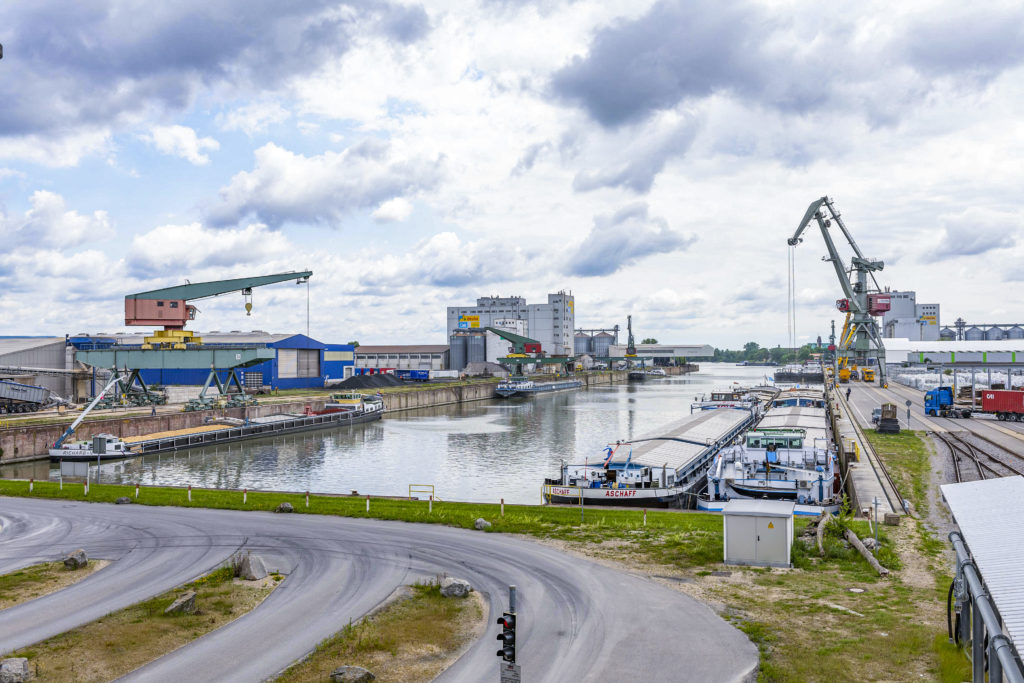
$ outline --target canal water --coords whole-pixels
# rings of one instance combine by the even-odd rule
[[[761,383],[772,368],[738,366],[730,364],[703,364],[699,373],[508,400],[498,399],[397,413],[373,423],[157,455],[101,465],[98,479],[104,483],[133,483],[221,488],[302,491],[407,496],[411,485],[433,485],[436,498],[442,500],[533,504],[541,502],[540,489],[545,477],[557,476],[562,461],[577,462],[599,458],[606,443],[657,434],[659,428],[689,414],[693,398],[714,389]],[[52,480],[59,475],[56,466],[45,466]],[[31,476],[7,471],[4,476]]]

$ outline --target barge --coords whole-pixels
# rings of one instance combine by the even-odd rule
[[[715,457],[706,475],[707,491],[697,499],[697,506],[699,510],[719,512],[730,499],[767,499],[794,502],[796,515],[817,515],[823,512],[835,513],[839,510],[842,498],[838,456],[829,429],[823,393],[809,390],[788,390],[780,393],[755,428],[749,430],[734,444],[722,449]]]
[[[92,462],[130,458],[139,456],[311,430],[344,427],[381,419],[384,412],[383,400],[379,397],[365,397],[357,393],[333,394],[323,411],[308,411],[304,414],[284,413],[242,420],[232,420],[228,423],[213,423],[185,429],[121,438],[108,434],[97,435],[90,441],[67,442],[49,450],[50,460],[71,462],[82,461]]]
[[[563,463],[558,477],[546,479],[542,489],[543,501],[550,504],[605,505],[648,507],[692,507],[692,502],[704,482],[704,472],[714,455],[760,418],[758,406],[753,405],[704,410],[677,421],[650,437],[631,441],[619,441],[606,447],[601,455],[581,463]]]
[[[504,380],[497,385],[495,391],[497,395],[506,398],[514,396],[577,389],[583,386],[583,382],[579,380],[567,380],[551,382],[536,383],[531,380]]]
[[[787,365],[776,370],[774,374],[774,381],[777,383],[790,384],[823,384],[824,380],[823,367],[817,363],[810,363],[802,365]]]

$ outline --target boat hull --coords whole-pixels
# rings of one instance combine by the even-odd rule
[[[572,486],[544,485],[542,489],[543,500],[547,504],[580,505],[582,492],[582,505],[587,506],[618,506],[652,508],[679,508],[686,507],[686,501],[693,496],[681,487],[675,487],[640,489],[582,488]]]
[[[354,414],[348,411],[307,416],[298,416],[293,420],[275,423],[227,428],[223,430],[180,436],[133,444],[131,454],[119,453],[100,455],[99,461],[128,459],[145,455],[241,441],[306,431],[343,427],[380,420],[384,411],[379,410],[371,412]],[[63,461],[72,462],[97,461],[97,454],[89,452],[62,452],[58,449],[50,449],[51,462]]]
[[[528,395],[578,389],[582,387],[582,381],[576,380],[566,382],[558,382],[537,384],[532,387],[521,389],[500,387],[495,390],[497,395],[506,398],[521,395]]]

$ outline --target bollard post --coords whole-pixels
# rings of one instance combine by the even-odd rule
[[[62,470],[59,474],[59,490],[62,491],[63,489],[63,483]]]
[[[500,507],[501,505],[501,511],[500,516],[503,517],[504,517],[504,500],[505,499],[501,498]]]
[[[647,511],[645,508],[643,511],[643,526],[645,526],[646,528],[647,522]]]
[[[308,490],[307,490],[305,498],[305,504],[308,509],[309,506],[309,500],[310,494]]]
[[[370,509],[370,497],[368,494],[366,497],[366,512],[369,513]]]
[[[83,495],[86,496],[88,495],[89,482],[87,477],[86,480],[84,484],[84,491]]]
[[[191,502],[192,500],[192,488],[190,484],[188,487],[188,501]]]
[[[428,509],[428,513],[432,513],[433,494],[431,494],[429,498]]]
[[[138,499],[139,495],[139,485],[140,484],[136,483],[135,490],[135,498]]]
[[[33,492],[34,488],[34,478],[30,478],[29,491],[30,493]]]
[[[247,489],[243,489],[243,504],[246,504],[247,502]]]

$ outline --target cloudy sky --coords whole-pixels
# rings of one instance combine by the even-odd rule
[[[918,302],[940,302],[944,321],[1018,322],[1024,318],[1020,289],[1024,280],[1021,193],[1024,169],[1024,4],[1007,3],[849,3],[601,0],[302,1],[37,0],[0,3],[0,236],[0,335],[123,331],[123,295],[176,284],[310,268],[310,331],[324,342],[443,343],[446,306],[489,294],[522,295],[533,303],[562,288],[575,294],[578,326],[622,325],[632,312],[637,334],[680,343],[786,343],[787,245],[809,202],[830,195],[866,254],[885,260],[881,284],[918,291]],[[306,331],[306,288],[282,283],[255,290],[253,315],[245,317],[240,294],[201,302],[195,329]],[[840,293],[818,233],[796,249],[797,330],[804,341],[825,333]]]

